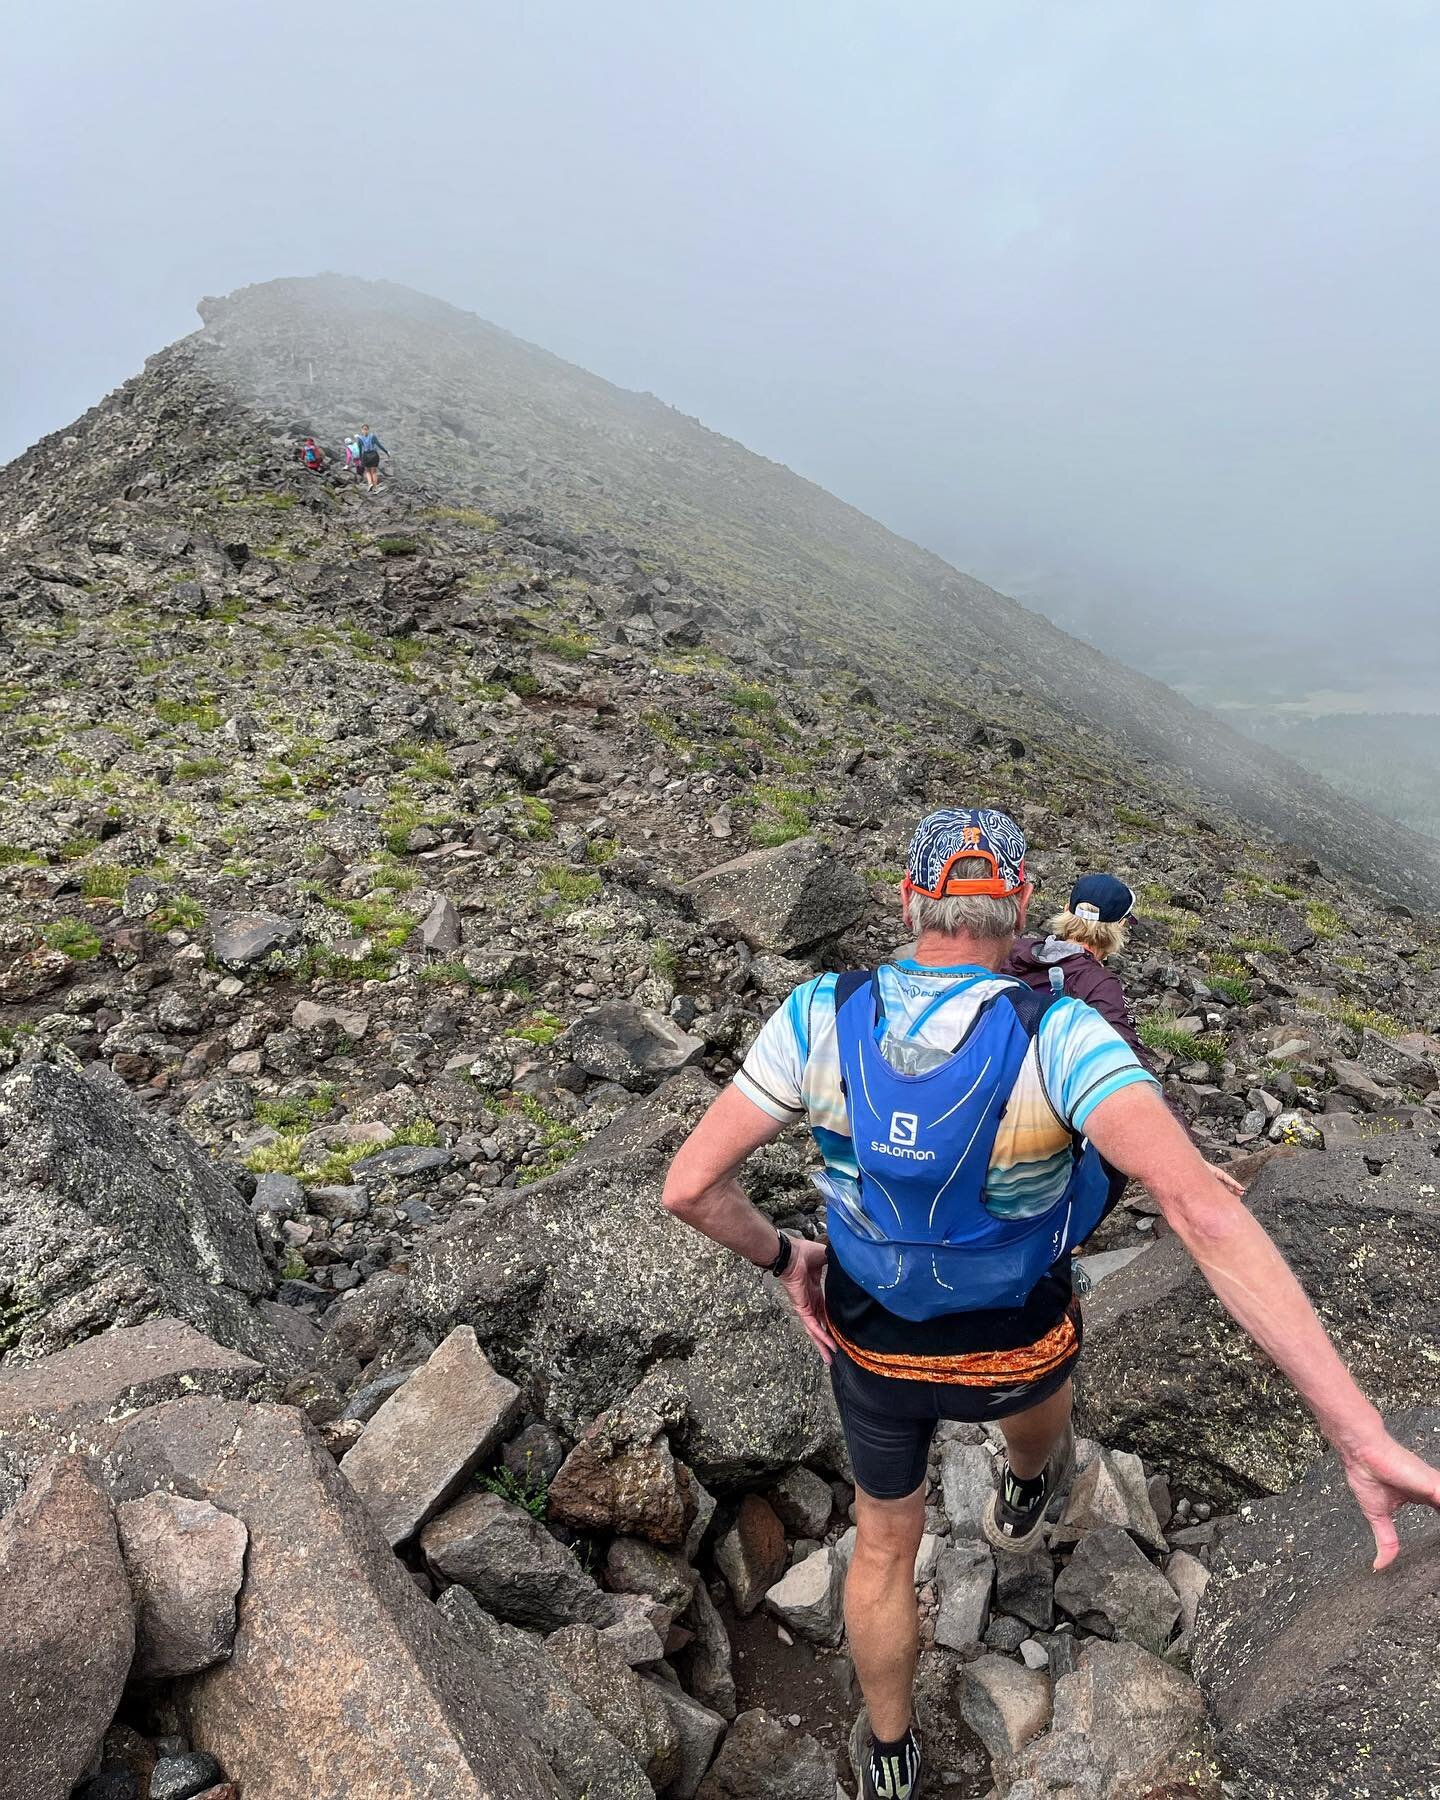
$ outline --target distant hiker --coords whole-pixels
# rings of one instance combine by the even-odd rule
[[[1156,1073],[1151,1057],[1138,1036],[1124,988],[1106,962],[1125,947],[1136,899],[1128,885],[1111,874],[1095,873],[1080,877],[1072,888],[1066,910],[1050,918],[1047,937],[1019,937],[1002,969],[1039,991],[1049,988],[1086,1002],[1113,1026],[1146,1071]],[[1215,1175],[1237,1194],[1244,1190],[1218,1167]],[[1189,1135],[1189,1126],[1177,1105],[1167,1100],[1173,1114]]]
[[[1086,1003],[1047,986],[1039,992],[1001,973],[1032,898],[1023,832],[993,808],[932,812],[915,831],[899,896],[914,955],[871,971],[822,975],[799,986],[763,1026],[733,1082],[713,1103],[673,1159],[662,1198],[667,1211],[776,1276],[830,1371],[856,1481],[856,1538],[844,1592],[849,1644],[874,1733],[862,1766],[862,1800],[903,1800],[922,1791],[911,1701],[918,1640],[914,1563],[925,1525],[927,1459],[938,1419],[997,1423],[1008,1447],[999,1488],[981,1520],[984,1537],[1002,1553],[1029,1552],[1074,1465],[1070,1380],[1081,1353],[1081,1318],[1071,1285],[1070,1245],[1091,1230],[1108,1190],[1099,1157],[1143,1182],[1225,1307],[1298,1390],[1339,1452],[1351,1488],[1374,1533],[1379,1567],[1398,1554],[1393,1515],[1411,1501],[1440,1508],[1440,1474],[1394,1440],[1343,1364],[1290,1269],[1258,1221],[1203,1161],[1162,1103],[1156,1083],[1118,1032]],[[737,1177],[749,1156],[798,1121],[808,1121],[823,1160],[829,1246],[781,1232],[746,1197]]]
[[[326,461],[324,454],[312,437],[307,437],[298,454],[303,465],[313,473],[317,474],[323,471]]]
[[[353,471],[358,478],[360,471],[360,449],[357,435],[345,439],[345,462],[347,471]]]
[[[388,450],[373,432],[369,425],[362,425],[356,441],[361,472],[367,486],[373,490],[379,484],[379,464],[381,454],[389,455]]]

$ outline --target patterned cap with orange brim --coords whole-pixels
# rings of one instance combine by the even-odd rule
[[[941,809],[924,817],[917,826],[907,854],[907,875],[912,891],[931,898],[983,895],[1001,897],[1013,895],[1026,885],[1025,858],[1028,844],[1022,831],[1011,817],[998,809]],[[957,861],[980,857],[989,863],[993,873],[987,878],[958,879],[950,873]]]

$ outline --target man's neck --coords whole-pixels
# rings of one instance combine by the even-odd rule
[[[1014,939],[980,939],[965,935],[948,935],[927,931],[916,943],[912,952],[913,960],[924,966],[940,968],[964,966],[977,966],[997,971],[1007,959],[1013,945]]]

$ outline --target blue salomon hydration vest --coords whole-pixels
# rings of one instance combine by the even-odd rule
[[[816,1177],[828,1199],[827,1224],[830,1246],[846,1273],[889,1311],[916,1322],[951,1312],[1019,1307],[1057,1259],[1092,1231],[1105,1209],[1110,1184],[1095,1148],[1075,1143],[1073,1169],[1064,1193],[1045,1213],[1025,1218],[1001,1218],[986,1209],[985,1196],[993,1143],[1025,1057],[1057,993],[1015,986],[987,1001],[948,1059],[928,1072],[908,1076],[891,1067],[877,1041],[884,1014],[878,979],[864,970],[839,976],[835,992],[838,1051],[859,1178],[858,1192],[833,1177]]]

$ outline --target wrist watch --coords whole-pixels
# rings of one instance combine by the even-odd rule
[[[777,1228],[777,1234],[779,1242],[776,1256],[768,1268],[768,1272],[778,1277],[782,1275],[789,1266],[793,1252],[793,1242],[786,1232]]]

